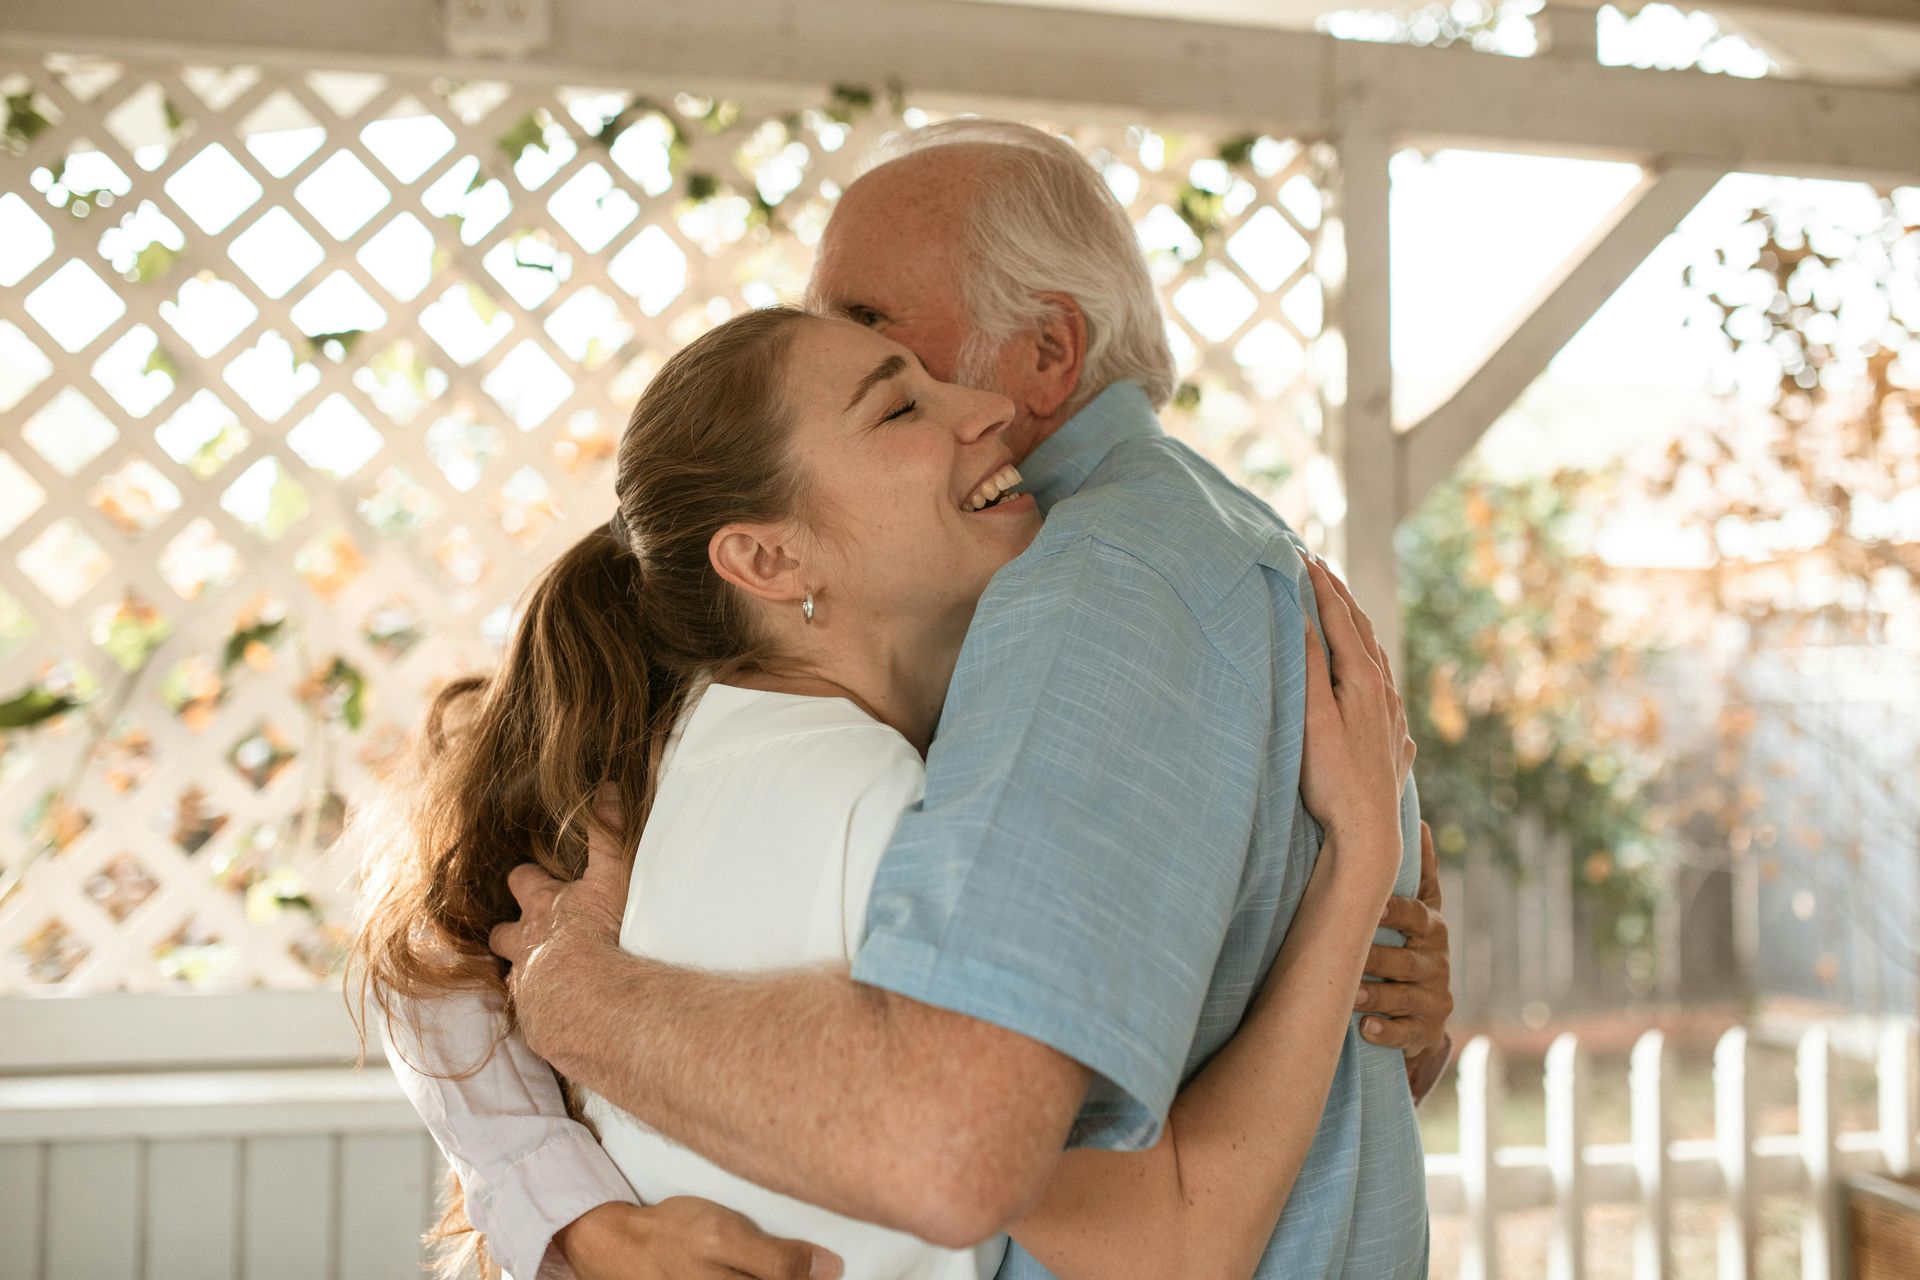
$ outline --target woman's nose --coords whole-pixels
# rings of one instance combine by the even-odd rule
[[[1012,400],[997,394],[970,390],[969,395],[975,398],[976,403],[969,405],[962,419],[962,442],[971,444],[987,438],[1007,428],[1014,418],[1014,406]]]

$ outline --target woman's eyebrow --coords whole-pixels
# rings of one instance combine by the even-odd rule
[[[886,358],[861,380],[843,412],[851,412],[868,393],[878,384],[904,371],[906,367],[906,360],[896,353]]]

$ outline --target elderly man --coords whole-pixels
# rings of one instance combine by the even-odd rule
[[[524,1041],[463,1082],[409,1077],[410,1089],[468,1185],[468,1211],[517,1275],[560,1270],[560,1254],[583,1276],[654,1275],[640,1259],[666,1228],[632,1200],[611,1163],[550,1097],[503,1077],[531,1051],[677,1141],[763,1185],[945,1244],[964,1245],[999,1233],[1035,1199],[1066,1145],[1138,1149],[1155,1143],[1177,1088],[1231,1037],[1285,935],[1321,841],[1293,786],[1303,729],[1303,576],[1295,541],[1269,512],[1248,526],[1248,504],[1219,476],[1177,527],[1140,528],[1128,496],[1161,483],[1178,450],[1155,421],[1175,377],[1156,296],[1129,223],[1098,177],[1067,144],[1019,125],[964,120],[922,130],[845,192],[823,239],[812,283],[815,304],[875,328],[914,351],[934,376],[999,390],[1017,409],[1006,438],[1048,520],[1033,549],[1000,573],[979,605],[929,758],[925,802],[902,820],[873,887],[866,939],[850,974],[719,975],[682,970],[619,950],[617,896],[590,883],[564,888],[525,867],[514,878],[523,920],[496,930],[495,949],[510,960]],[[1368,970],[1385,981],[1361,989],[1318,1133],[1256,1274],[1375,1279],[1426,1275],[1424,1167],[1412,1107],[1447,1064],[1445,935],[1431,891],[1392,901]],[[775,1268],[805,1264],[805,1246],[755,1239],[751,1226],[715,1215],[699,1228]],[[1422,878],[1412,786],[1403,799],[1402,894]],[[1000,1273],[1013,1280],[1049,1274],[1016,1245]]]

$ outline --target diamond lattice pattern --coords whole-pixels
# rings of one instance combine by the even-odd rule
[[[0,166],[0,414],[0,696],[83,707],[0,736],[0,990],[306,986],[326,980],[347,938],[352,810],[369,796],[439,679],[492,660],[527,580],[610,507],[610,456],[634,396],[673,349],[733,312],[796,296],[831,204],[880,135],[927,119],[838,89],[815,100],[749,102],[400,76],[49,59],[0,63],[7,116]],[[1314,537],[1322,527],[1306,481],[1317,453],[1324,149],[1292,142],[1114,126],[1070,130],[1135,220],[1162,292],[1185,384],[1169,422]]]

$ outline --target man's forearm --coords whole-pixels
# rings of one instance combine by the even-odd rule
[[[577,948],[521,992],[530,1042],[559,1069],[679,1142],[754,1182],[841,1212],[958,1246],[991,1235],[1037,1191],[1062,1147],[1079,1093],[1035,1099],[1029,1091],[1002,1087],[1009,1032],[854,983],[842,971],[825,969],[758,975],[727,975],[677,968],[600,945]]]

